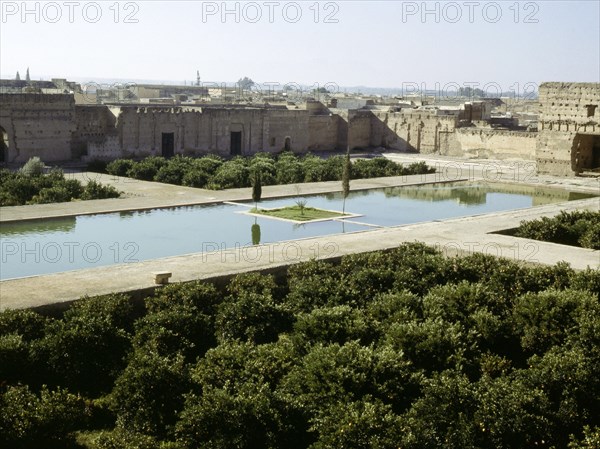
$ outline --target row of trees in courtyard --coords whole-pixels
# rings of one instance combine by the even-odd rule
[[[203,188],[220,189],[250,187],[255,173],[260,172],[262,185],[268,185],[341,180],[344,168],[345,156],[334,156],[324,159],[314,155],[297,156],[291,152],[284,152],[279,154],[259,153],[251,157],[236,157],[230,160],[225,160],[218,156],[213,155],[197,158],[179,156],[169,159],[161,157],[148,157],[140,161],[128,159],[119,159],[107,164],[106,171],[110,174],[118,176],[126,176],[141,180],[152,181]],[[351,177],[354,179],[431,173],[435,171],[423,162],[414,163],[406,167],[382,157],[370,159],[358,159],[351,164]]]
[[[420,244],[405,244],[395,250],[346,256],[338,263],[313,261],[292,266],[282,275],[245,274],[234,277],[223,289],[201,282],[163,286],[141,304],[123,294],[81,299],[60,316],[47,316],[28,310],[0,312],[0,446],[15,448],[262,448],[565,448],[596,448],[600,438],[600,276],[599,270],[573,271],[568,265],[526,266],[511,261],[476,254],[461,258],[445,258],[437,251]]]
[[[12,206],[30,204],[39,204],[59,202],[67,202],[75,200],[84,200],[114,198],[119,197],[120,193],[113,187],[109,185],[103,185],[93,180],[89,181],[85,186],[78,180],[65,178],[63,171],[55,168],[45,175],[44,163],[36,157],[31,159],[18,171],[0,170],[0,206]]]

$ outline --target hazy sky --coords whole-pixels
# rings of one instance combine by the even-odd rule
[[[0,70],[3,78],[13,78],[18,69],[23,79],[28,65],[33,79],[56,77],[96,79],[102,78],[174,80],[193,80],[198,68],[203,81],[232,81],[247,76],[258,82],[317,84],[333,83],[342,86],[400,87],[412,82],[434,90],[437,84],[496,83],[503,91],[521,89],[525,83],[548,81],[600,81],[600,1],[488,1],[429,2],[383,1],[288,2],[284,1],[230,2],[171,1],[99,2],[76,1],[26,2],[26,12],[21,1],[2,1],[2,20],[0,24]]]

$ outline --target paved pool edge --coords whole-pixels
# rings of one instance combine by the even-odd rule
[[[496,234],[494,232],[513,227],[522,220],[556,215],[564,210],[598,210],[600,198],[593,198],[505,212],[499,212],[477,216],[384,228],[348,234],[341,234],[249,247],[224,249],[207,253],[200,253],[150,260],[136,263],[116,265],[4,281],[0,281],[0,310],[11,308],[34,308],[74,301],[85,295],[93,296],[115,292],[127,292],[144,291],[154,288],[152,271],[172,271],[171,282],[181,282],[199,279],[211,279],[251,271],[272,269],[315,258],[323,259],[334,258],[349,254],[394,248],[405,242],[419,241],[440,249],[448,256],[476,252],[492,254],[519,261],[552,265],[560,261],[567,261],[574,269],[600,268],[600,251],[572,247]]]

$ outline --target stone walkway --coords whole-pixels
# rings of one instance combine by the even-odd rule
[[[600,210],[600,198],[594,198],[564,203],[540,206],[520,210],[386,228],[242,248],[224,249],[217,251],[150,260],[142,262],[79,270],[0,282],[0,309],[36,307],[75,300],[85,295],[95,295],[121,291],[137,291],[154,287],[152,272],[158,271],[172,271],[171,282],[177,282],[211,278],[249,271],[278,267],[315,258],[331,258],[353,253],[393,248],[404,242],[421,241],[440,249],[449,256],[475,252],[491,254],[532,263],[553,264],[565,260],[577,269],[600,268],[600,251],[596,251],[494,234],[498,231],[514,227],[522,220],[555,215],[561,211],[579,209]],[[16,220],[163,207],[226,201],[250,200],[250,189],[235,189],[224,191],[213,191],[129,180],[109,176],[83,173],[75,175],[84,179],[92,176],[100,182],[110,183],[127,193],[122,199],[0,208],[0,224]],[[445,181],[452,176],[448,167],[447,172],[422,176],[352,180],[352,190]],[[546,185],[568,187],[572,190],[600,193],[595,179],[538,177],[536,182]],[[340,182],[304,184],[299,186],[301,194],[323,193],[340,190]],[[479,161],[450,160],[446,163],[473,165],[473,173],[456,179],[479,179],[490,167]],[[296,186],[264,186],[262,197],[297,196]],[[420,155],[410,157],[392,154],[387,157],[409,162],[425,159]],[[507,182],[536,184],[520,176],[514,179],[501,179]],[[505,168],[502,176],[508,176]]]
[[[517,159],[513,160],[478,159],[455,158],[446,156],[421,154],[391,153],[384,153],[384,156],[398,163],[407,164],[417,161],[424,161],[430,166],[436,168],[438,176],[442,179],[451,180],[455,177],[466,177],[471,180],[482,179],[490,182],[497,181],[533,185],[564,188],[575,191],[582,191],[600,194],[600,177],[591,178],[575,177],[560,177],[536,174],[537,166],[536,161],[521,160]]]
[[[123,193],[122,198],[20,206],[0,207],[0,223],[24,220],[65,217],[70,216],[185,206],[223,202],[250,201],[252,197],[251,188],[243,188],[223,190],[211,190],[142,181],[102,174],[85,172],[67,175],[83,182],[93,179],[103,184],[110,184]],[[269,186],[262,186],[262,199],[327,193],[341,191],[341,181]],[[440,182],[440,176],[435,174],[420,175],[351,180],[351,191],[389,187],[405,186]],[[464,177],[456,180],[468,180]]]

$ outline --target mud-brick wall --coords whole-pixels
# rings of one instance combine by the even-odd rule
[[[98,142],[90,141],[87,145],[87,155],[82,156],[82,160],[87,161],[101,160],[108,161],[120,158],[123,156],[118,136],[106,136],[103,140]]]
[[[600,135],[600,83],[570,83],[553,82],[541,84],[539,88],[540,109],[536,155],[539,173],[563,176],[572,176],[578,171],[574,159],[574,150],[578,141],[582,135]]]
[[[382,146],[403,151],[413,151],[423,153],[442,153],[446,151],[445,143],[448,139],[443,138],[442,133],[453,133],[456,126],[456,118],[452,116],[439,116],[426,111],[402,111],[390,113],[378,112],[373,114],[371,145]]]
[[[471,128],[460,128],[456,130],[456,141],[454,145],[447,149],[446,155],[457,156],[467,156],[498,159],[518,158],[522,159],[535,160],[536,156],[537,137],[537,133],[500,130],[495,130]]]
[[[538,133],[536,153],[536,160],[539,173],[555,175],[556,176],[573,176],[574,172],[571,159],[571,154],[574,140],[576,136],[576,132],[560,132],[549,130],[540,130]]]
[[[116,135],[116,117],[107,106],[101,105],[75,105],[75,122],[76,126],[71,143],[73,157],[85,156],[88,152],[90,142],[94,143],[97,147],[103,143],[107,137]]]
[[[600,83],[573,83],[552,82],[548,83],[542,83],[539,88],[539,98],[540,102],[539,119],[541,124],[562,122],[563,127],[568,123],[576,123],[581,124],[591,122],[595,123],[596,125],[600,123]]]
[[[369,111],[349,110],[347,118],[348,127],[347,136],[347,144],[351,150],[357,148],[366,148],[370,146],[371,142],[372,130],[371,130],[373,114]]]
[[[264,111],[265,121],[263,129],[263,134],[262,145],[257,145],[252,148],[251,152],[263,151],[272,152],[276,152],[281,151],[284,147],[286,138],[290,138],[290,149],[295,152],[307,152],[310,140],[310,128],[309,113],[305,110],[268,109]]]
[[[272,110],[260,108],[237,109],[233,108],[208,108],[192,110],[184,110],[180,108],[139,108],[123,107],[119,116],[118,126],[121,143],[124,154],[138,156],[157,155],[161,154],[162,133],[174,133],[175,145],[175,154],[198,155],[214,153],[226,156],[231,153],[231,132],[242,132],[242,154],[249,155],[261,151],[273,152],[279,151],[284,147],[286,138],[290,138],[290,144],[293,151],[307,151],[309,145],[310,135],[309,115],[307,111]],[[319,134],[324,137],[326,132],[319,128]],[[332,134],[338,131],[333,129]]]
[[[346,148],[341,145],[339,141],[340,123],[342,119],[337,115],[312,115],[308,116],[308,126],[309,134],[308,151],[320,151],[345,150]]]
[[[63,94],[39,94],[0,94],[0,127],[6,132],[8,139],[8,146],[5,157],[8,162],[22,163],[34,156],[38,156],[45,162],[65,161],[71,159],[71,147],[72,135],[76,127],[74,101],[73,95]]]
[[[176,154],[184,152],[185,145],[186,115],[195,114],[195,112],[185,112],[179,108],[153,108],[123,107],[117,120],[117,126],[123,155],[141,157],[161,154],[162,133],[174,133],[174,149]]]

